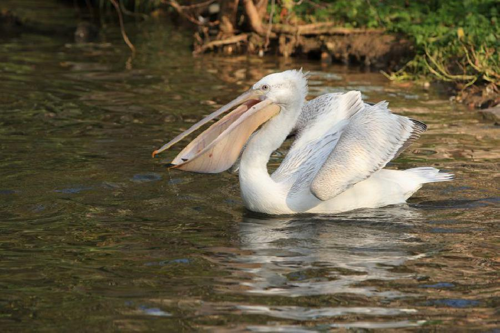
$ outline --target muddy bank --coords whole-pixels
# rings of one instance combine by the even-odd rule
[[[472,109],[482,109],[491,108],[495,106],[500,105],[500,94],[499,87],[492,83],[477,86],[473,85],[464,89],[463,85],[456,85],[455,93],[457,102],[462,103],[466,105]]]
[[[272,36],[260,36],[254,33],[237,35],[221,40],[211,40],[203,39],[198,35],[194,43],[194,54],[200,54],[206,52],[217,52],[227,54],[241,53],[252,54],[274,54],[285,57],[298,56],[321,60],[326,63],[337,62],[347,64],[359,64],[379,69],[395,69],[413,54],[413,47],[411,42],[400,35],[387,34],[383,30],[367,29],[349,29],[336,27],[328,24],[320,25],[306,25],[295,28],[283,26],[274,27]]]
[[[227,39],[219,40],[204,39],[197,33],[194,41],[193,52],[196,55],[209,52],[220,53],[228,55],[237,54],[272,54],[285,57],[305,57],[309,59],[316,59],[325,64],[338,63],[349,65],[358,65],[389,72],[397,70],[414,56],[414,44],[402,35],[387,33],[383,30],[369,29],[350,29],[335,27],[328,24],[323,25],[307,25],[296,27],[276,27],[272,37],[263,37],[253,33],[235,35]],[[472,109],[481,109],[493,107],[500,103],[500,96],[498,87],[494,84],[465,87],[461,84],[453,83],[448,83],[446,89],[455,101],[466,105]],[[425,82],[424,86],[428,89],[432,88],[433,84]],[[420,83],[407,82],[411,85]],[[444,83],[438,83],[440,87]]]
[[[347,28],[336,22],[326,22],[306,23],[289,15],[285,9],[281,9],[279,23],[273,23],[271,19],[279,7],[269,10],[267,0],[257,0],[239,1],[229,0],[225,2],[209,1],[189,5],[174,0],[166,2],[170,5],[169,15],[175,24],[185,27],[189,25],[195,29],[193,48],[193,53],[197,55],[208,52],[227,54],[272,54],[285,57],[298,56],[321,60],[326,63],[334,62],[348,64],[359,64],[379,69],[394,70],[414,56],[413,44],[402,35],[389,33],[383,29]]]
[[[402,69],[403,75],[390,78],[397,80],[403,79],[415,81],[422,78],[427,81],[446,82],[454,99],[475,108],[486,108],[498,104],[498,82],[493,79],[497,74],[484,64],[476,51],[471,51],[464,45],[466,52],[473,54],[467,63],[458,52],[454,58],[436,60],[436,55],[430,56],[426,48],[414,41],[423,36],[406,29],[396,29],[395,25],[359,24],[347,18],[341,19],[333,14],[325,18],[328,22],[318,22],[301,14],[293,13],[293,7],[301,4],[283,4],[270,6],[267,0],[239,0],[197,2],[169,0],[165,2],[171,6],[171,14],[179,19],[194,25],[198,31],[194,35],[194,55],[209,52],[228,54],[271,54],[287,57],[295,56],[317,59],[325,63],[338,63],[360,65],[376,69],[382,69],[389,73]],[[345,26],[379,26],[385,29],[366,29],[348,28]],[[317,5],[315,10],[326,11],[328,6]],[[429,87],[432,82],[425,82],[425,86]],[[463,82],[474,87],[464,87]],[[411,63],[408,70],[402,68]]]
[[[382,32],[375,32],[369,33],[361,32],[344,34],[309,36],[299,37],[297,41],[298,51],[314,57],[314,55],[320,54],[322,61],[330,62],[333,61],[340,61],[347,64],[352,63],[357,63],[378,68],[395,68],[400,64],[402,60],[408,57],[412,54],[412,44],[401,36],[389,35]]]
[[[491,122],[493,122],[495,125],[500,126],[500,104],[495,107],[486,109],[479,111],[484,120]]]
[[[416,55],[414,43],[402,34],[389,33],[381,29],[359,29],[339,27],[335,23],[293,24],[265,24],[266,20],[254,20],[250,11],[242,12],[241,6],[230,9],[224,8],[231,1],[218,3],[213,1],[204,2],[199,5],[182,6],[177,4],[177,11],[165,4],[176,4],[176,1],[166,1],[163,7],[148,14],[136,14],[128,12],[124,16],[129,23],[132,19],[139,23],[145,18],[154,18],[160,21],[172,21],[180,29],[194,32],[193,53],[197,55],[210,52],[231,55],[242,54],[271,55],[315,59],[327,65],[331,63],[340,63],[348,65],[357,65],[390,73],[399,69]],[[96,5],[88,7],[79,1],[80,7],[71,7],[66,3],[53,0],[48,1],[43,9],[35,6],[26,0],[7,0],[0,5],[0,33],[2,37],[27,32],[48,35],[58,34],[79,43],[96,42],[99,38],[100,25],[110,17],[114,26],[118,26],[117,13],[113,8],[106,12],[98,10]],[[465,88],[455,83],[447,83],[447,90],[455,101],[465,104],[472,108],[482,109],[495,106],[500,102],[498,86],[493,85],[476,85]],[[430,83],[425,83],[426,88],[433,89],[434,85]],[[403,84],[423,84],[409,81]],[[137,39],[132,38],[132,43],[139,43]],[[259,13],[261,19],[266,14]],[[264,11],[264,7],[255,9]]]

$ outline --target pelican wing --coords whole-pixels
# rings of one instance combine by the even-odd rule
[[[309,192],[311,183],[316,174],[333,150],[350,118],[365,107],[359,92],[353,91],[344,94],[338,93],[325,94],[306,103],[297,122],[296,129],[296,139],[279,168],[273,173],[272,177],[276,182],[293,184],[289,195],[293,196],[299,192],[305,191]]]
[[[349,123],[343,129],[337,143],[315,176],[311,184],[310,190],[317,198],[324,201],[333,198],[384,167],[389,161],[396,157],[426,130],[425,124],[409,118],[392,114],[387,107],[387,103],[383,102],[373,106],[365,105],[364,109],[358,112],[349,119]]]

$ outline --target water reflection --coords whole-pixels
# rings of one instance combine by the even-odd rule
[[[425,323],[425,320],[413,321],[404,320],[404,321],[391,322],[387,323],[367,322],[356,322],[345,324],[340,324],[320,325],[317,327],[311,328],[307,328],[299,326],[270,326],[250,326],[246,328],[252,332],[277,332],[300,333],[324,331],[330,328],[361,329],[393,329],[413,327],[417,327]]]
[[[399,268],[406,262],[426,256],[423,244],[416,236],[416,230],[424,221],[421,211],[406,205],[402,205],[379,209],[362,210],[334,216],[319,216],[269,217],[247,213],[238,227],[238,240],[235,248],[213,248],[216,262],[231,273],[231,277],[220,279],[221,291],[227,293],[245,294],[291,298],[300,297],[335,295],[352,299],[365,299],[376,298],[380,302],[375,306],[369,306],[365,300],[360,305],[335,306],[334,302],[316,303],[312,306],[253,304],[236,304],[234,309],[246,315],[263,315],[275,318],[317,322],[334,317],[376,318],[375,321],[349,322],[327,327],[376,328],[389,328],[419,326],[424,322],[403,320],[417,313],[417,309],[396,307],[390,302],[397,299],[419,296],[389,287],[387,283],[382,289],[373,283],[413,278],[415,274]],[[252,326],[246,328],[257,331],[302,330],[306,327],[273,325],[269,326]],[[387,306],[383,306],[385,299]]]
[[[379,291],[373,287],[363,286],[362,282],[370,280],[391,280],[409,277],[408,273],[397,272],[393,269],[408,260],[425,256],[417,250],[421,244],[412,232],[413,227],[421,221],[420,211],[406,206],[396,206],[378,210],[363,210],[333,217],[309,216],[282,218],[247,216],[239,226],[240,247],[242,251],[236,256],[228,256],[226,265],[243,273],[250,278],[242,283],[246,288],[246,292],[267,295],[299,296],[343,293],[358,294],[366,296],[399,297],[405,295],[398,291]]]
[[[405,314],[415,313],[418,311],[414,309],[397,309],[374,307],[334,307],[314,309],[296,306],[277,306],[273,307],[265,306],[237,306],[238,309],[247,314],[263,314],[274,317],[279,318],[299,320],[313,320],[350,314],[370,316],[393,316]]]

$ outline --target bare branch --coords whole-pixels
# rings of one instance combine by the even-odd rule
[[[324,23],[319,23],[294,26],[279,24],[273,25],[273,31],[277,33],[299,35],[318,35],[322,34],[329,35],[339,35],[362,34],[380,34],[386,31],[383,29],[358,29],[338,27],[335,23],[326,22]]]
[[[124,26],[123,16],[121,10],[120,6],[117,1],[118,0],[110,0],[111,4],[112,3],[116,10],[118,14],[121,32],[123,38],[125,42],[131,50],[133,55],[134,53],[135,55],[136,50],[134,45],[131,42],[126,33]]]
[[[212,22],[208,22],[206,23],[202,22],[188,14],[183,10],[186,8],[194,8],[195,5],[189,6],[182,6],[175,0],[162,0],[162,2],[167,4],[171,6],[182,16],[191,22],[197,25],[204,26],[206,25],[211,26],[218,25],[220,21]],[[210,4],[208,3],[214,1],[208,1],[202,4],[206,5]]]
[[[262,19],[259,14],[252,0],[243,0],[245,11],[249,20],[250,25],[253,31],[262,36],[266,36],[266,31],[262,23]]]
[[[259,15],[263,20],[267,12],[268,2],[268,0],[254,0],[255,4],[255,6]]]
[[[233,44],[237,44],[241,42],[245,42],[249,39],[247,34],[241,34],[222,40],[217,40],[207,43],[203,45],[198,49],[193,52],[194,55],[202,53],[208,49],[211,49],[215,47]]]
[[[237,11],[239,0],[227,0],[221,2],[221,5],[219,15],[220,26],[219,27],[219,34],[221,38],[226,38],[234,35],[235,29],[237,22],[236,23],[237,15]]]
[[[272,28],[272,22],[274,14],[275,8],[275,0],[272,0],[271,6],[271,10],[269,18],[269,22],[267,31],[266,36],[265,44],[264,47],[266,51],[269,45]],[[266,0],[266,4],[267,4],[267,0]]]
[[[181,8],[186,9],[196,8],[200,8],[208,6],[216,1],[217,0],[210,0],[200,3],[198,3],[190,5],[180,5]]]

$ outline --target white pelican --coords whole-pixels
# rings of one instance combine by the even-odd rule
[[[425,131],[426,125],[418,121],[391,113],[386,102],[370,105],[362,101],[360,92],[334,93],[322,95],[310,101],[305,100],[308,91],[307,78],[301,71],[289,70],[284,72],[271,74],[263,78],[249,90],[225,106],[205,118],[154,152],[153,156],[167,149],[211,120],[237,106],[234,111],[225,116],[202,133],[181,151],[170,164],[171,168],[202,173],[218,173],[227,170],[239,160],[239,178],[243,202],[249,210],[269,214],[321,213],[329,214],[362,208],[373,208],[403,203],[425,183],[451,180],[453,176],[430,167],[415,168],[402,171],[383,169],[389,161],[396,157]],[[272,153],[281,146],[291,132],[296,132],[296,138],[282,163],[272,175],[268,174],[267,164]]]

